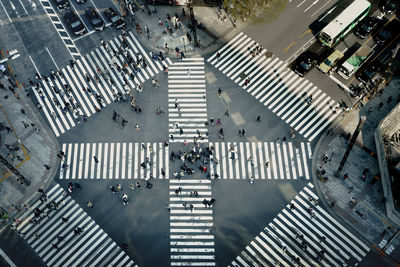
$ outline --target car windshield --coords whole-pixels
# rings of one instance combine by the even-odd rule
[[[92,20],[93,24],[97,24],[95,25],[100,24],[101,24],[101,20],[97,18],[95,18]]]
[[[330,60],[326,59],[324,62],[327,66],[331,66],[332,62]]]
[[[366,32],[370,32],[372,29],[373,28],[369,25],[368,25],[364,24],[366,25],[362,25],[362,30],[364,30]]]
[[[119,20],[119,16],[117,14],[115,17],[114,15],[111,19],[112,22],[114,23],[118,21]]]
[[[307,63],[308,62],[302,61],[300,65],[303,69],[308,70],[311,68],[311,64]]]
[[[80,21],[76,21],[72,23],[71,22],[71,26],[74,28],[79,27],[81,25]]]

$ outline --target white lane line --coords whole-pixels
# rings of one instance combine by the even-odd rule
[[[59,68],[55,61],[48,48],[46,46],[45,48],[53,62],[56,67],[57,70],[59,70]]]
[[[8,256],[1,248],[0,251],[0,257],[1,255],[3,259],[8,263],[10,267],[17,267]]]
[[[85,159],[84,174],[84,179],[87,179],[88,178],[89,166],[91,162],[89,161],[90,157],[89,157],[91,153],[90,150],[90,143],[86,143],[85,155],[86,155]]]
[[[1,0],[0,1],[0,5],[1,3],[2,7],[6,14],[8,18],[10,23],[12,23],[12,21],[8,13]]]

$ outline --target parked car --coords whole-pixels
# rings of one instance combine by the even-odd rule
[[[370,33],[376,29],[378,25],[381,20],[376,17],[368,17],[362,21],[357,28],[356,33],[355,31],[356,36],[357,36],[362,39],[366,38]]]
[[[375,36],[375,40],[378,45],[383,45],[392,37],[392,33],[391,31],[387,29],[383,29]]]
[[[113,26],[117,28],[117,29],[121,28],[125,26],[125,22],[124,21],[120,16],[114,9],[110,7],[111,8],[107,8],[104,13],[108,21],[109,20],[113,25]]]
[[[337,64],[339,60],[343,58],[344,56],[343,52],[339,51],[340,50],[336,50],[331,54],[330,54],[328,58],[323,61],[318,67],[319,70],[326,74],[327,74],[335,69]]]
[[[381,10],[386,13],[389,14],[393,13],[397,8],[399,4],[398,1],[399,0],[385,0],[381,6]]]
[[[74,34],[75,35],[77,36],[82,35],[84,34],[86,30],[83,24],[78,15],[71,11],[68,11],[64,16],[66,22],[69,27]]]
[[[365,83],[369,82],[369,81],[373,82],[379,75],[379,72],[382,70],[383,66],[379,61],[374,61],[363,71],[358,75],[357,79],[362,82]]]
[[[98,31],[102,31],[105,27],[105,24],[100,15],[93,7],[88,7],[85,11],[86,16],[91,24],[94,28],[94,29]]]
[[[61,12],[69,8],[69,1],[67,0],[54,0],[56,5],[59,12]]]
[[[293,70],[301,77],[304,77],[317,63],[317,55],[314,53],[310,51],[306,51],[300,55],[295,62],[293,66]]]

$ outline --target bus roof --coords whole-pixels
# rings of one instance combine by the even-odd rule
[[[352,3],[344,10],[332,21],[326,26],[324,28],[322,31],[331,37],[334,37],[338,35],[345,27],[351,23],[366,9],[370,7],[370,2],[366,0],[356,0]]]

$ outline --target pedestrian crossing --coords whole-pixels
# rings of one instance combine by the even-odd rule
[[[39,82],[39,86],[33,86],[32,90],[36,100],[40,105],[43,113],[51,127],[57,137],[74,127],[77,124],[84,121],[91,116],[116,99],[118,94],[124,96],[129,90],[138,89],[138,85],[144,82],[163,70],[163,66],[167,67],[173,62],[168,58],[162,61],[158,58],[150,58],[132,32],[128,32],[125,38],[121,35],[113,39],[106,44],[107,47],[101,46],[75,61],[73,65],[68,65],[62,69],[52,78],[42,78]],[[123,43],[129,45],[124,48]]]
[[[277,216],[263,230],[241,253],[229,266],[241,267],[242,266],[287,266],[356,266],[363,258],[370,249],[364,242],[359,239],[337,221],[326,211],[318,205],[318,198],[313,186],[310,182]]]
[[[217,173],[220,179],[225,179],[299,179],[301,178],[310,179],[308,163],[312,157],[312,152],[310,143],[285,141],[287,142],[210,142],[208,146],[213,147],[213,153],[211,156],[210,173],[213,178]]]
[[[208,201],[212,200],[211,184],[211,180],[189,179],[185,179],[170,179],[170,202],[169,206],[170,212],[170,236],[171,266],[215,266],[215,260],[214,235],[212,231],[213,227],[213,208],[211,204],[206,206],[204,203],[204,199]]]
[[[150,178],[169,179],[169,147],[160,142],[149,143],[137,143],[111,142],[109,143],[67,143],[62,144],[62,150],[65,154],[64,158],[61,162],[59,179],[139,179]]]
[[[239,33],[230,41],[207,60],[219,70],[266,106],[270,110],[283,120],[294,129],[310,141],[320,134],[340,113],[339,104],[329,96],[319,89],[306,79],[300,77],[287,67],[287,64],[278,58],[273,56],[265,49],[243,33]],[[306,99],[312,96],[312,101],[308,104]]]
[[[18,219],[21,223],[16,227],[19,233],[38,255],[47,266],[124,266],[137,266],[129,257],[93,220],[71,197],[63,193],[64,190],[57,184],[47,193],[47,201],[44,203],[38,201],[26,212]],[[42,212],[40,216],[35,216],[35,210],[39,209]],[[75,232],[77,227],[82,228],[82,232]],[[64,222],[62,218],[67,219]]]
[[[170,142],[189,142],[196,138],[198,142],[207,142],[208,138],[208,131],[205,122],[207,122],[207,115],[206,92],[205,77],[204,58],[183,58],[182,61],[175,63],[169,67],[168,74],[168,88],[169,126]]]

